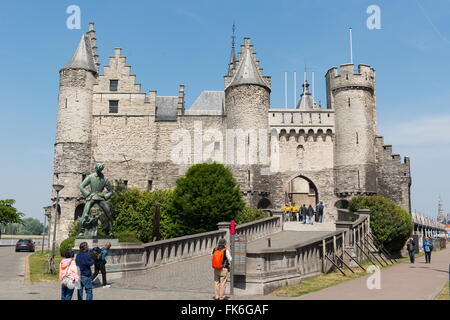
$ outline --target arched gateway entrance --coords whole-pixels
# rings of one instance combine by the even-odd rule
[[[294,203],[298,206],[303,206],[301,205],[305,204],[307,208],[310,204],[314,209],[319,200],[317,188],[312,181],[307,178],[303,176],[298,176],[289,181],[286,187],[286,203]]]

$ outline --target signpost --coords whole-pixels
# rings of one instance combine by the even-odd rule
[[[230,243],[232,255],[234,256],[231,262],[230,284],[230,295],[234,295],[234,274],[235,254],[235,230],[236,224],[234,220],[232,220],[230,224]]]

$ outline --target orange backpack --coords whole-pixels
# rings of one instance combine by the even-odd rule
[[[224,257],[226,249],[227,248],[224,248],[220,250],[216,247],[214,250],[212,257],[212,267],[215,269],[219,270],[223,268],[224,266]]]

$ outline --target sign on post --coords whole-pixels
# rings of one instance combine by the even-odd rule
[[[234,264],[234,274],[237,275],[245,275],[246,273],[246,259],[247,243],[246,236],[242,235],[236,235],[234,236],[233,236],[235,241],[234,246],[234,254],[233,258]]]

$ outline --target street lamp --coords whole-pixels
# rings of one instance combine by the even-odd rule
[[[54,183],[53,187],[57,194],[56,199],[56,207],[55,218],[53,222],[54,226],[53,235],[52,254],[52,259],[53,259],[55,255],[56,237],[56,229],[57,221],[57,217],[58,215],[58,218],[60,213],[58,209],[59,207],[59,193],[64,187],[63,185],[55,184]]]

